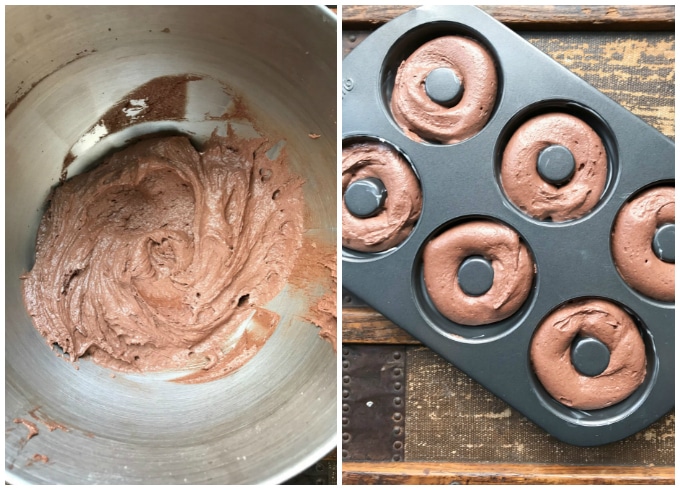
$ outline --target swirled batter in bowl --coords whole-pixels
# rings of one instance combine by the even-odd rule
[[[271,161],[265,153],[270,148],[265,138],[242,140],[229,131],[227,137],[212,135],[202,152],[197,151],[186,137],[176,136],[143,140],[115,154],[91,171],[77,176],[54,189],[38,232],[35,266],[24,277],[24,300],[36,328],[51,346],[58,345],[72,362],[88,354],[99,364],[123,371],[154,371],[200,366],[220,376],[239,368],[259,350],[278,322],[278,315],[261,307],[283,289],[302,243],[304,205],[301,179],[288,171],[284,152]],[[201,381],[201,371],[182,380]]]

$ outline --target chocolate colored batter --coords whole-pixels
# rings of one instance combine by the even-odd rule
[[[302,248],[304,252],[300,255],[290,276],[288,284],[293,288],[298,289],[302,295],[316,298],[311,304],[307,313],[302,316],[307,321],[318,327],[318,333],[320,337],[330,343],[335,351],[337,347],[337,249],[334,243],[322,242],[306,237],[303,241]],[[319,287],[325,292],[322,296],[318,297]]]
[[[265,139],[241,140],[230,131],[226,139],[213,134],[201,153],[183,136],[143,140],[119,152],[88,173],[74,177],[55,189],[39,229],[35,266],[24,278],[24,301],[37,329],[51,346],[58,345],[72,362],[88,354],[99,364],[123,371],[152,371],[198,367],[205,369],[182,380],[189,382],[202,381],[227,374],[241,366],[259,350],[278,322],[278,315],[261,307],[283,289],[302,242],[304,206],[300,179],[289,174],[283,153],[273,161],[264,154],[268,147]]]
[[[504,225],[485,221],[474,221],[455,226],[433,239],[426,245],[423,256],[424,278],[427,291],[433,303],[442,314],[454,322],[464,325],[482,325],[502,320],[514,314],[521,306],[529,295],[535,271],[535,266],[527,248],[521,241],[519,235],[513,230]],[[457,273],[462,261],[471,256],[481,256],[490,261],[494,271],[493,285],[486,293],[479,296],[468,296],[461,288],[457,279]]]
[[[29,431],[26,437],[26,441],[30,440],[33,437],[39,434],[39,430],[37,426],[34,422],[27,420],[23,418],[14,418],[13,423],[17,424],[21,424],[25,426]]]
[[[675,222],[675,187],[663,186],[649,189],[622,207],[617,217],[612,238],[612,252],[617,269],[626,282],[635,289],[650,297],[663,301],[673,302],[675,297],[675,268],[674,263],[665,262],[658,258],[652,248],[653,237],[658,227]]]
[[[473,40],[459,36],[444,36],[425,43],[400,65],[396,75],[391,100],[391,108],[395,121],[410,138],[416,141],[426,140],[449,144],[461,142],[477,134],[484,126],[490,117],[495,103],[498,85],[496,71],[493,58],[483,46]],[[463,86],[463,94],[461,100],[452,107],[445,107],[432,100],[425,91],[425,81],[430,72],[437,68],[449,68],[454,71]]]
[[[420,215],[422,206],[422,197],[419,182],[411,167],[401,154],[388,145],[374,142],[362,142],[343,148],[342,159],[342,187],[343,197],[351,182],[371,177],[379,179],[388,191],[383,211],[370,218],[360,218],[352,215],[343,201],[342,216],[342,245],[350,249],[365,252],[378,252],[387,250],[398,245],[407,238]]]
[[[644,342],[634,322],[626,312],[612,303],[602,300],[587,299],[571,303],[550,314],[537,329],[532,340],[530,354],[535,372],[542,385],[550,395],[564,405],[577,409],[592,410],[611,406],[627,398],[642,384],[646,374],[646,359]],[[587,376],[578,372],[571,362],[570,354],[572,343],[577,336],[593,337],[604,343],[610,351],[610,361],[605,371],[596,376]]]
[[[526,213],[540,220],[566,221],[578,218],[586,214],[598,203],[606,184],[608,172],[607,155],[601,140],[595,131],[582,120],[565,113],[549,113],[532,118],[521,126],[510,139],[503,154],[501,169],[502,186],[510,200]],[[560,145],[569,149],[575,159],[575,172],[570,181],[562,186],[556,186],[543,180],[536,169],[539,153],[550,145]]]

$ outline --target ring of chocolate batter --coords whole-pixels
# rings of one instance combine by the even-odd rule
[[[401,153],[387,144],[371,141],[361,141],[344,147],[342,154],[342,190],[343,196],[342,219],[342,241],[343,247],[362,252],[381,252],[397,246],[408,237],[420,215],[422,206],[422,197],[419,182],[411,166]],[[380,179],[388,193],[383,206],[375,216],[363,218],[354,216],[349,210],[343,198],[350,184],[368,178]]]
[[[596,299],[583,299],[563,306],[546,317],[538,327],[531,342],[530,353],[534,371],[543,387],[554,399],[571,408],[585,410],[601,409],[618,403],[630,396],[643,382],[646,374],[646,356],[644,342],[632,318],[621,308],[608,301]],[[609,364],[603,372],[595,376],[582,375],[572,364],[570,354],[573,341],[579,337],[593,337],[606,345],[610,354]]]
[[[390,105],[395,121],[409,138],[419,142],[425,140],[449,144],[453,144],[466,140],[479,132],[490,118],[497,97],[498,81],[494,61],[489,52],[480,44],[470,39],[459,36],[444,36],[425,43],[400,65],[396,75]],[[445,107],[432,100],[425,91],[425,79],[436,68],[450,68],[463,84],[463,95],[459,102],[452,107]]]
[[[675,192],[673,186],[662,186],[647,190],[623,206],[616,219],[612,236],[612,252],[615,264],[622,278],[634,289],[652,298],[662,301],[673,302],[675,297],[674,281],[675,271],[674,263],[665,262],[655,255],[652,245],[655,232],[661,226],[675,222]]]
[[[539,220],[549,219],[558,222],[576,219],[586,214],[598,203],[606,185],[608,174],[608,160],[606,151],[601,139],[593,129],[581,119],[565,113],[548,113],[530,119],[519,127],[509,140],[502,157],[501,170],[502,187],[510,200],[525,213]],[[574,158],[574,173],[568,183],[560,186],[544,181],[537,169],[537,163],[540,152],[551,145],[559,145],[568,149]]]
[[[488,324],[506,319],[517,311],[527,299],[532,286],[535,269],[534,262],[527,247],[521,240],[518,234],[507,226],[489,221],[472,221],[455,226],[428,242],[424,250],[423,261],[424,282],[429,296],[437,309],[447,318],[459,324],[472,326]],[[493,284],[487,292],[478,296],[472,296],[465,293],[459,284],[457,278],[458,269],[465,259],[472,256],[481,256],[490,262],[494,272]]]

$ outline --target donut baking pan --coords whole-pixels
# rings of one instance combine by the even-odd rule
[[[343,287],[393,321],[557,438],[573,445],[592,446],[614,442],[642,430],[674,407],[674,143],[477,8],[464,6],[418,8],[382,26],[351,52],[343,62]]]

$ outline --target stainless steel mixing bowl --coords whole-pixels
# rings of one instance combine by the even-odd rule
[[[6,185],[6,403],[6,479],[13,483],[276,483],[289,478],[327,454],[336,445],[336,356],[330,344],[319,338],[315,327],[301,319],[313,299],[289,286],[268,305],[282,316],[278,329],[262,350],[242,368],[224,379],[192,386],[167,381],[174,374],[116,375],[84,359],[77,370],[49,350],[24,309],[19,276],[32,267],[37,229],[50,188],[58,182],[63,160],[71,147],[122,97],[150,79],[164,75],[192,73],[223,82],[242,94],[263,133],[285,140],[292,166],[306,181],[304,190],[310,212],[308,236],[334,247],[336,239],[336,18],[324,7],[6,7]],[[225,122],[205,119],[206,110],[228,103],[228,95],[207,84],[189,99],[187,121],[142,124],[122,134],[82,142],[70,174],[79,171],[131,136],[163,129],[191,130],[199,141]],[[27,440],[28,428],[14,419],[35,422],[40,434]],[[48,462],[37,461],[33,455],[46,455]]]

